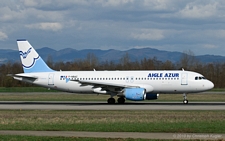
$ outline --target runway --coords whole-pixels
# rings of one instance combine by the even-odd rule
[[[47,102],[39,101],[35,101],[31,102],[25,101],[0,101],[0,109],[3,110],[55,110],[225,110],[225,102],[191,102],[188,104],[184,104],[180,102],[128,102],[124,104],[113,104],[111,105],[101,101],[88,101],[66,102],[68,101],[63,102],[45,101]]]

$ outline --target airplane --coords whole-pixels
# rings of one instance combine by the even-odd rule
[[[209,80],[208,80],[202,75],[196,72],[191,71],[179,70],[153,70],[131,71],[96,71],[95,69],[92,71],[56,71],[48,67],[48,66],[39,55],[31,45],[26,39],[18,39],[17,42],[24,73],[14,74],[9,74],[16,80],[23,81],[29,83],[48,88],[67,92],[76,93],[87,93],[106,94],[110,96],[107,101],[110,105],[116,103],[115,96],[118,96],[117,103],[121,104],[125,103],[125,100],[138,101],[149,100],[153,100],[158,98],[159,94],[183,94],[183,103],[188,105],[187,94],[190,93],[194,93],[203,92],[212,89],[215,85]]]

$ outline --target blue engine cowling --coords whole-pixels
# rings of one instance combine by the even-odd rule
[[[146,93],[146,100],[153,100],[158,99],[159,94],[155,93]]]
[[[141,101],[146,99],[146,90],[143,88],[125,88],[123,93],[126,99],[134,101]]]

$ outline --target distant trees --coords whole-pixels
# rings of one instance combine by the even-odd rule
[[[179,66],[185,69],[189,70],[193,70],[198,67],[199,63],[199,62],[196,58],[194,54],[191,50],[187,50],[189,51],[184,51],[183,54],[180,59]]]
[[[119,62],[116,62],[100,60],[93,54],[89,53],[84,60],[76,60],[69,62],[62,62],[64,61],[54,62],[51,56],[48,57],[46,62],[52,69],[56,70],[71,71],[84,70],[88,70],[93,71],[93,69],[100,70],[175,70],[183,68],[186,70],[195,71],[200,73],[204,75],[205,77],[213,82],[217,88],[225,88],[225,63],[212,63],[204,64],[198,61],[195,57],[193,53],[189,50],[184,52],[180,59],[179,63],[173,63],[168,60],[164,62],[158,60],[156,57],[152,58],[145,58],[139,61],[132,61],[128,53],[124,54],[121,58]],[[13,80],[13,78],[7,76],[7,74],[14,74],[23,72],[21,63],[13,63],[9,62],[0,66],[0,87],[12,87],[27,86],[31,86],[31,84],[24,83],[19,81]]]

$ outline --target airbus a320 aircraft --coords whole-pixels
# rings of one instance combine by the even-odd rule
[[[57,90],[75,93],[90,93],[107,94],[111,97],[107,100],[109,104],[113,104],[117,101],[112,97],[117,96],[118,98],[117,103],[124,103],[125,99],[135,101],[150,100],[158,98],[158,94],[183,94],[184,99],[182,103],[187,104],[188,102],[186,94],[190,93],[194,93],[201,92],[212,89],[214,85],[211,81],[207,80],[204,76],[198,73],[189,71],[179,70],[175,70],[165,71],[167,70],[155,71],[150,70],[144,71],[78,71],[56,71],[51,69],[47,65],[27,40],[23,39],[17,40],[21,60],[23,67],[24,73],[15,74],[11,75],[14,79]]]

